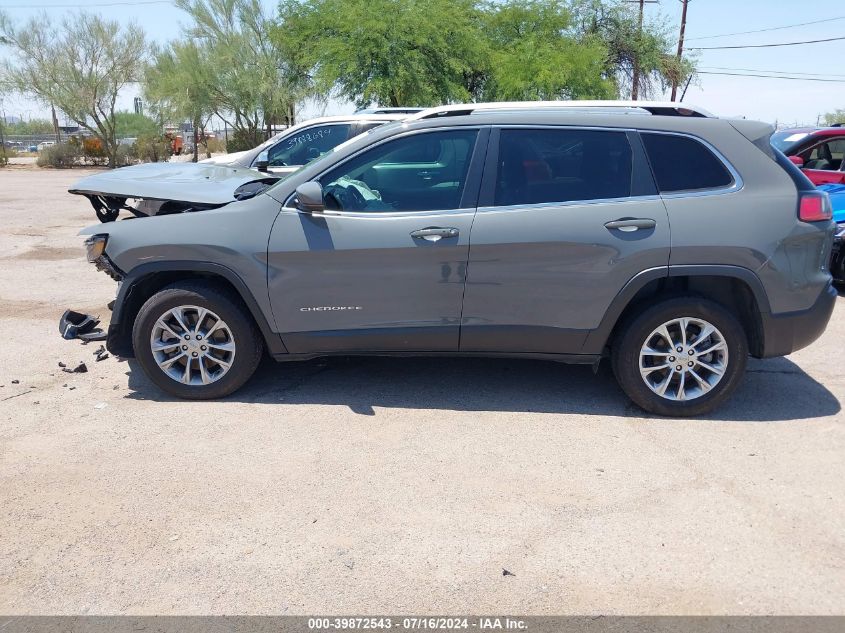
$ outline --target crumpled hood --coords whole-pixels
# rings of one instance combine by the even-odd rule
[[[91,196],[102,196],[186,202],[210,205],[222,205],[239,199],[238,188],[250,183],[264,183],[271,184],[279,179],[249,169],[221,166],[205,163],[149,163],[106,171],[84,178],[69,189],[70,193]]]

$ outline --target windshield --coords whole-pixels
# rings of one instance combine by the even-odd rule
[[[797,132],[793,130],[786,130],[774,133],[771,137],[771,144],[783,153],[788,154],[789,148],[796,144],[808,136],[809,136],[809,132]]]
[[[357,136],[353,137],[334,147],[317,157],[313,158],[293,171],[289,173],[282,175],[279,181],[272,186],[274,187],[301,171],[305,168],[326,160],[339,150],[352,144],[360,142],[368,137],[378,130],[379,132],[396,128],[404,124],[403,120],[397,120],[374,128]]]
[[[284,181],[303,170],[303,169],[328,157],[335,153],[339,147],[343,147],[351,141],[357,139],[358,137],[355,139],[350,139],[338,146],[330,149],[324,153],[318,156],[312,158],[303,164],[299,166],[293,171],[286,173],[278,174],[279,178],[278,182],[273,185],[274,186]]]

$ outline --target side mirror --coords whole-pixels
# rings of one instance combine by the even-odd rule
[[[793,156],[789,156],[788,159],[794,164],[800,168],[804,167],[804,160],[799,156],[795,156],[794,154]]]
[[[296,188],[294,206],[301,211],[312,214],[321,212],[325,209],[322,186],[317,182],[311,181],[301,184]]]
[[[269,158],[268,151],[264,149],[258,156],[255,162],[255,166],[258,171],[263,172],[268,172],[269,162]]]

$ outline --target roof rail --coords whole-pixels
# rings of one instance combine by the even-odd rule
[[[675,102],[635,101],[604,101],[574,100],[572,101],[537,101],[454,104],[434,107],[422,111],[409,117],[412,120],[451,116],[460,116],[495,111],[513,111],[529,109],[582,111],[602,111],[623,114],[648,114],[662,116],[714,117],[710,112],[692,105]]]
[[[425,109],[421,107],[374,107],[372,108],[362,108],[355,111],[354,114],[415,114]]]

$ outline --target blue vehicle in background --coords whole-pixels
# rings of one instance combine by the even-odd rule
[[[816,187],[828,193],[833,211],[833,218],[837,225],[836,235],[834,239],[833,250],[831,260],[830,269],[835,281],[845,285],[845,185],[839,184],[824,184]]]

